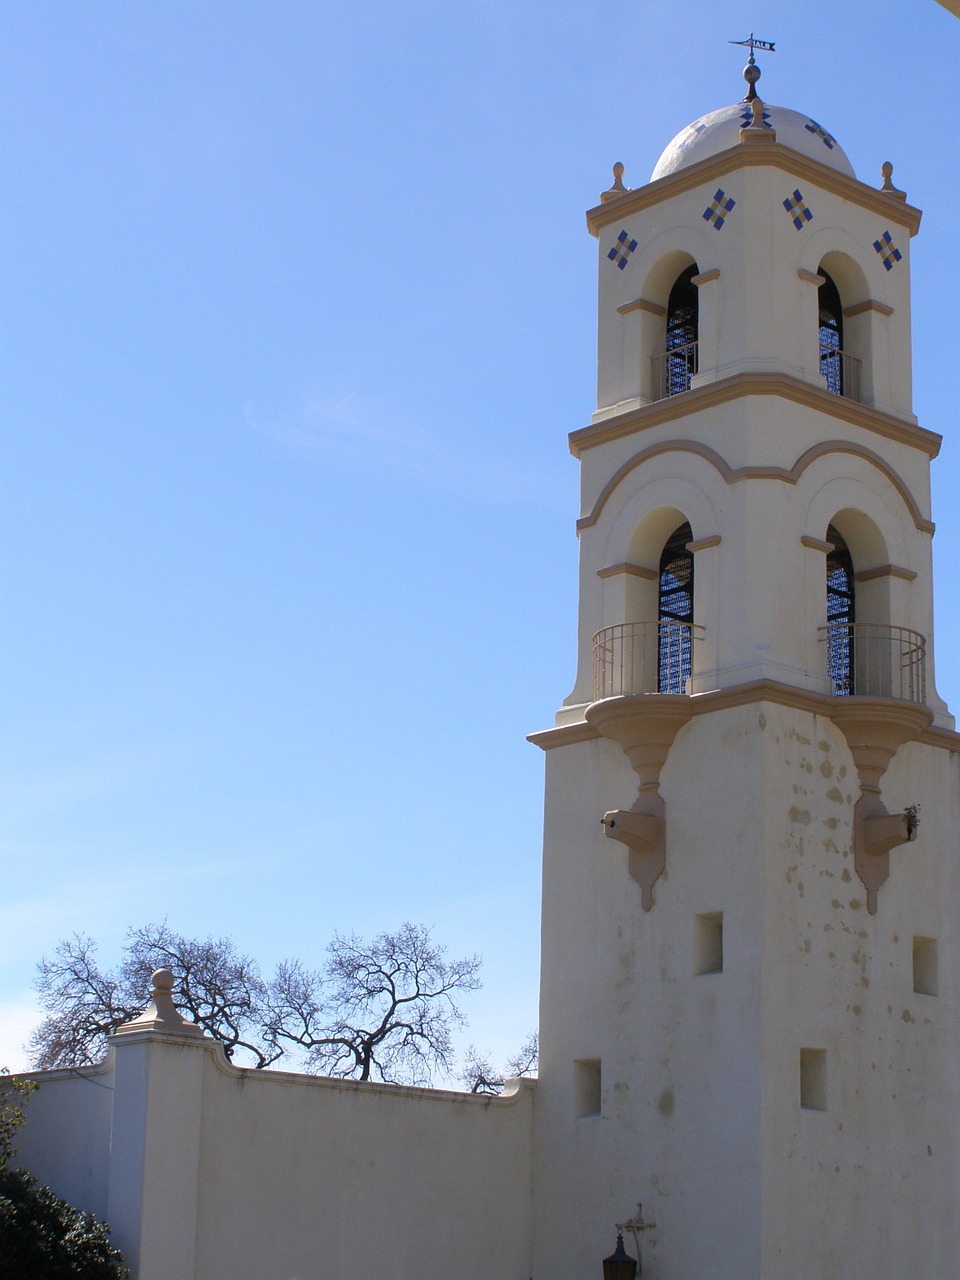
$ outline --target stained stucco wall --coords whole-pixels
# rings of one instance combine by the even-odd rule
[[[361,1270],[405,1280],[445,1274],[453,1262],[459,1276],[526,1280],[530,1273],[530,1154],[534,1086],[527,1081],[501,1099],[487,1099],[454,1093],[342,1082],[286,1073],[240,1070],[229,1065],[210,1041],[140,1033],[118,1038],[112,1059],[85,1078],[67,1072],[41,1073],[20,1144],[23,1163],[67,1198],[108,1218],[116,1241],[131,1262],[136,1280],[304,1280],[345,1280]]]

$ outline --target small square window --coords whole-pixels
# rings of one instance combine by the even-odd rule
[[[927,937],[913,936],[913,989],[914,993],[938,996],[938,944],[937,939]]]
[[[694,970],[696,975],[719,973],[723,972],[723,912],[712,912],[695,916],[695,939]]]
[[[601,1110],[601,1062],[598,1058],[588,1060],[576,1060],[575,1065],[575,1113],[578,1118],[599,1115]]]
[[[827,1075],[826,1050],[806,1048],[800,1050],[800,1104],[803,1109],[823,1111],[827,1109]]]

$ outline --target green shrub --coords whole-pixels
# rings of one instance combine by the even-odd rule
[[[127,1280],[129,1273],[120,1253],[109,1242],[109,1229],[91,1214],[72,1207],[24,1171],[2,1167],[0,1171],[0,1280]]]

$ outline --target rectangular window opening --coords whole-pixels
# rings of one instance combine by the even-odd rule
[[[936,938],[913,936],[913,989],[914,993],[938,996],[938,943]]]
[[[599,1115],[601,1110],[601,1061],[597,1059],[575,1061],[575,1113],[578,1118]]]
[[[823,1111],[827,1109],[827,1074],[826,1051],[822,1049],[800,1049],[800,1104],[803,1109]]]
[[[700,975],[723,972],[723,912],[712,912],[698,915],[695,919],[695,974]]]

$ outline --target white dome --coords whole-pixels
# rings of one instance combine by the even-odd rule
[[[663,152],[652,174],[652,181],[661,178],[738,145],[741,128],[751,123],[752,113],[749,103],[743,102],[711,112],[695,121],[676,135]],[[777,142],[831,167],[851,177],[856,177],[853,167],[837,141],[827,130],[810,117],[786,108],[763,103],[763,121],[776,131]]]

